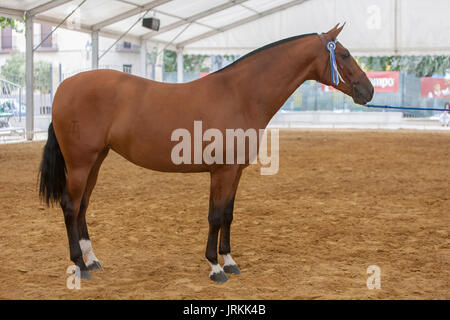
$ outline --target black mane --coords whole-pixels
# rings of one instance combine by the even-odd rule
[[[318,33],[307,33],[309,34],[304,34],[287,38],[271,43],[259,48],[254,50],[247,54],[230,64],[214,72],[215,73],[221,72],[222,71],[230,67],[231,67],[245,59],[255,54],[260,52],[278,45],[305,37],[312,35],[316,35]]]

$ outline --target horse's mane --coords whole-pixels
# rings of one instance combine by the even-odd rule
[[[229,68],[235,65],[245,59],[255,54],[260,52],[278,45],[305,37],[313,35],[315,35],[318,33],[307,33],[309,34],[304,34],[287,38],[268,44],[262,47],[256,49],[245,55],[241,57],[237,60],[230,64],[214,72],[215,73],[217,73]]]

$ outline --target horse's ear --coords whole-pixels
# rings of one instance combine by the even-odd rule
[[[337,37],[340,33],[344,27],[346,23],[345,21],[343,25],[339,27],[339,23],[333,28],[329,31],[327,33],[333,41],[335,41]]]

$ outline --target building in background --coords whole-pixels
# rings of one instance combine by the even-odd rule
[[[35,73],[34,94],[34,104],[35,126],[36,132],[46,131],[51,120],[51,108],[54,95],[59,84],[65,79],[80,72],[91,70],[92,66],[92,46],[90,34],[59,28],[52,34],[53,27],[45,24],[34,24],[34,48],[41,44],[34,52]],[[26,41],[24,32],[18,32],[8,27],[0,30],[0,69],[16,54],[23,54],[23,66],[17,66],[13,64],[14,74],[7,77],[0,75],[0,86],[4,92],[0,92],[0,109],[7,102],[14,105],[15,117],[8,119],[10,127],[24,127],[25,105],[25,81],[24,77],[25,63],[25,51]],[[116,39],[100,37],[99,42],[99,55],[103,54],[107,49],[113,46],[99,61],[99,68],[107,68],[139,75],[141,60],[140,46],[128,42],[120,41],[114,45]],[[13,63],[21,62],[20,58]],[[46,62],[43,67],[42,62]]]
[[[34,24],[34,45],[36,46],[42,42],[41,46],[35,50],[35,61],[45,61],[51,63],[53,71],[58,74],[54,80],[59,80],[60,75],[63,79],[66,77],[81,71],[90,70],[92,65],[92,48],[91,37],[89,34],[73,31],[68,29],[58,28],[47,40],[46,37],[52,32],[53,26],[42,24]],[[102,57],[99,63],[99,68],[111,68],[129,73],[138,73],[140,69],[140,46],[128,42],[119,41],[111,50]],[[0,36],[0,67],[4,65],[11,56],[15,52],[25,53],[25,36],[24,32],[17,32],[8,27],[2,30]],[[100,37],[99,43],[101,56],[115,41],[114,39]]]

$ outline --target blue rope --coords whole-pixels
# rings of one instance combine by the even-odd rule
[[[427,108],[409,107],[398,107],[383,105],[374,105],[368,104],[364,106],[366,107],[373,108],[399,109],[408,110],[419,110],[438,111],[450,111],[449,109],[431,108]]]
[[[332,82],[334,85],[338,85],[339,83],[339,76],[336,62],[335,55],[336,44],[335,41],[329,41],[326,46],[328,50],[330,53],[330,60],[331,78]]]

